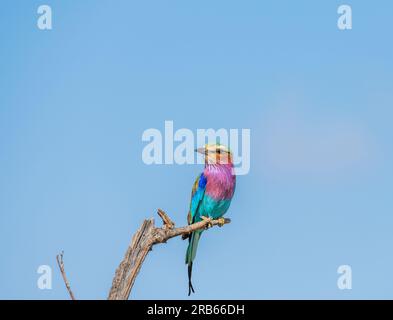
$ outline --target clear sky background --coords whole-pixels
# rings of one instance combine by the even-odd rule
[[[192,184],[202,165],[145,165],[141,159],[143,130],[150,128],[164,129],[164,120],[173,120],[175,128],[227,128],[251,128],[251,172],[238,178],[237,192],[227,216],[233,219],[231,225],[210,230],[203,235],[194,268],[195,299],[332,298],[393,298],[393,203],[393,142],[393,47],[391,39],[393,27],[393,5],[391,1],[348,1],[353,10],[353,30],[340,32],[337,27],[337,9],[342,1],[132,1],[126,0],[86,1],[25,1],[5,0],[0,6],[0,298],[47,299],[69,299],[55,262],[55,255],[64,249],[67,272],[77,299],[106,299],[115,271],[133,234],[145,218],[154,217],[157,207],[166,210],[178,225],[185,224]],[[187,243],[174,238],[168,244],[155,247],[146,260],[132,292],[134,299],[187,299],[187,274],[184,258]],[[53,31],[40,31],[37,27],[37,7],[48,3],[53,9]],[[344,264],[351,265],[353,274],[352,290],[339,291],[337,267]],[[53,290],[39,290],[37,268],[45,264],[53,268]]]

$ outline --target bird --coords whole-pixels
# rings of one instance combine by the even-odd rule
[[[214,219],[219,220],[219,227],[225,223],[223,216],[229,208],[236,188],[236,176],[234,171],[233,158],[230,149],[224,145],[218,143],[214,144],[207,144],[203,147],[194,150],[204,155],[205,159],[205,166],[203,172],[199,174],[194,183],[192,188],[190,205],[187,217],[188,225],[205,220]],[[199,241],[204,230],[197,230],[185,236],[189,241],[185,261],[188,266],[188,296],[195,292],[192,283],[192,272],[193,264],[196,254]]]

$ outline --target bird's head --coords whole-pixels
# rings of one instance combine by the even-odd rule
[[[232,154],[229,148],[224,145],[218,144],[207,144],[203,147],[199,148],[195,150],[197,152],[205,155],[205,163],[208,164],[232,164]]]

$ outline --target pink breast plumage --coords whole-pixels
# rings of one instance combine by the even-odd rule
[[[235,190],[236,181],[236,177],[234,174],[232,165],[207,165],[204,171],[204,174],[207,179],[207,183],[205,193],[214,199],[219,200],[226,200],[232,198]]]

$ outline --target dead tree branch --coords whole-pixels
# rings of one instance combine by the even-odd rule
[[[175,228],[175,224],[163,210],[158,209],[158,214],[163,222],[163,226],[160,228],[155,227],[153,219],[144,220],[141,226],[134,235],[124,257],[116,271],[113,279],[111,288],[109,293],[108,300],[126,300],[128,299],[136,278],[147,255],[155,244],[165,243],[170,239],[181,235],[184,238],[194,231],[205,229],[217,225],[221,226],[225,224],[230,223],[230,219],[222,219],[214,220],[206,218],[202,221],[183,227]],[[72,300],[76,300],[72,291],[68,280],[65,271],[63,259],[64,251],[55,257],[67,290]]]
[[[72,291],[68,280],[65,271],[63,259],[64,251],[63,251],[60,253],[61,254],[56,256],[57,263],[59,267],[64,282],[68,292],[72,300],[76,300],[74,295]]]
[[[154,226],[154,219],[144,220],[143,224],[134,235],[123,259],[116,271],[112,284],[108,298],[110,300],[126,300],[128,299],[136,278],[146,257],[153,245],[166,242],[172,238],[183,235],[187,235],[195,231],[205,229],[217,225],[221,226],[224,224],[230,223],[230,219],[220,219],[216,220],[208,219],[183,227],[175,228],[172,221],[165,212],[159,209],[158,214],[163,222],[163,228],[158,228]]]

